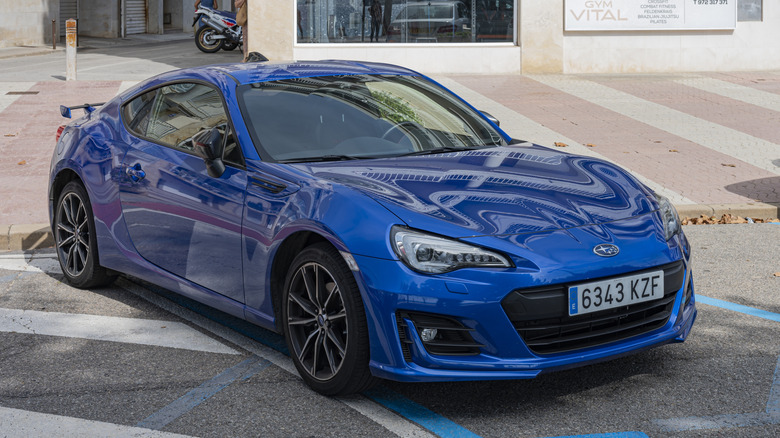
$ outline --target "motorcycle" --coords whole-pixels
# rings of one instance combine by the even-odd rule
[[[195,12],[193,27],[202,17],[203,23],[197,30],[195,34],[195,41],[197,48],[206,53],[213,53],[222,49],[230,52],[243,43],[242,28],[236,22],[234,13],[212,9],[204,6],[200,6]]]

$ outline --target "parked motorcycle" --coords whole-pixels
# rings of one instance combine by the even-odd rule
[[[241,26],[237,25],[234,13],[212,9],[204,6],[199,6],[195,13],[193,27],[201,18],[204,23],[196,30],[195,37],[195,42],[197,47],[202,51],[206,53],[213,53],[222,49],[228,51],[233,50],[243,42],[242,30]]]

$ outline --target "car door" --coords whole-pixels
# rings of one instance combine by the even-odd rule
[[[241,254],[241,228],[247,181],[246,171],[219,91],[208,85],[197,83],[177,83],[163,86],[133,99],[123,107],[122,115],[129,134],[129,149],[123,161],[120,195],[122,211],[130,237],[136,250],[143,258],[169,272],[240,302],[244,302]],[[217,178],[209,176],[204,160],[193,152],[192,137],[202,129],[219,128],[225,143],[225,173]]]

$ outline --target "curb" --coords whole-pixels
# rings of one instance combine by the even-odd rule
[[[685,217],[694,218],[704,215],[709,217],[714,216],[719,217],[725,214],[729,214],[737,216],[763,219],[780,217],[780,203],[758,203],[754,204],[684,204],[675,206],[681,219]],[[30,250],[54,247],[54,241],[49,224],[31,224],[29,225],[0,225],[0,251],[9,251]]]
[[[64,45],[58,45],[57,49],[42,47],[10,47],[0,48],[0,59],[7,59],[30,56],[45,55],[62,52],[66,51]]]
[[[50,248],[54,246],[54,241],[50,226],[49,224],[31,224],[29,225],[0,225],[0,251],[5,250],[15,251],[22,250],[29,250],[45,248]]]

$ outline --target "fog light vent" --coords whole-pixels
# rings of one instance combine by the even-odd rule
[[[400,321],[411,320],[427,352],[434,355],[460,356],[480,354],[480,348],[485,346],[475,342],[470,333],[475,329],[468,328],[454,318],[444,316],[414,312],[399,312],[397,316],[399,323],[399,334],[401,330],[401,324],[406,330],[410,327]],[[404,339],[405,332],[401,339],[403,348],[404,341],[411,343],[408,339]]]

